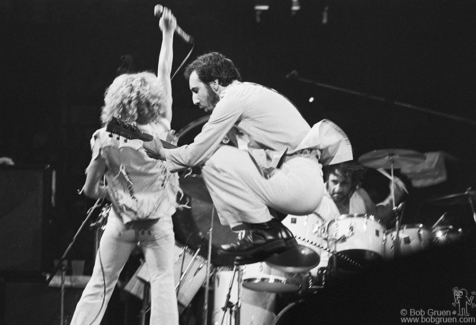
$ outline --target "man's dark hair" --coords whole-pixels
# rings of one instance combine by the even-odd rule
[[[241,81],[241,76],[239,72],[232,61],[221,54],[216,52],[212,52],[200,56],[187,66],[184,73],[186,79],[188,80],[193,71],[196,71],[199,78],[203,83],[208,83],[218,79],[220,86],[227,86],[235,80]]]
[[[351,180],[351,189],[353,190],[362,183],[365,171],[364,167],[360,164],[356,162],[352,161],[347,161],[349,162],[344,162],[339,164],[327,166],[324,167],[325,181],[328,181],[330,174],[336,174],[337,172],[342,175]]]

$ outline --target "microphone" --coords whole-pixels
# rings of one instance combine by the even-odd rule
[[[177,25],[175,31],[185,42],[189,44],[193,44],[194,43],[194,39],[189,35],[186,33]],[[161,5],[159,4],[154,7],[154,16],[160,19],[163,13],[164,9],[165,8]]]

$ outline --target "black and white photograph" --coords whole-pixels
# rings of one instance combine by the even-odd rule
[[[0,325],[229,325],[476,324],[476,0],[189,0],[0,0],[0,109]]]

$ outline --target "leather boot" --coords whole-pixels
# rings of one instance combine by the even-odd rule
[[[293,233],[277,219],[274,219],[269,222],[272,222],[277,228],[281,229],[281,236],[285,241],[286,245],[288,248],[292,248],[298,245],[298,244]]]
[[[255,224],[250,224],[251,228],[249,231],[246,231],[244,237],[236,243],[222,245],[219,253],[224,255],[239,256],[247,256],[248,258],[261,256],[265,257],[275,253],[284,251],[287,247],[286,240],[289,240],[289,236],[283,228],[288,229],[278,223],[274,223],[274,219],[268,222]]]
[[[293,233],[286,227],[277,219],[273,219],[270,221],[276,228],[280,229],[280,236],[284,239],[286,246],[285,250],[290,249],[297,246],[298,244],[295,238]],[[261,253],[257,253],[250,256],[236,256],[234,263],[236,265],[240,265],[251,264],[263,261],[269,258],[273,254]]]

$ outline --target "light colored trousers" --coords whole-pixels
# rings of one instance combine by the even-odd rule
[[[92,276],[83,292],[72,319],[71,325],[93,325],[100,324],[121,272],[131,253],[139,241],[145,258],[150,278],[151,291],[151,306],[150,325],[178,325],[178,309],[174,281],[174,249],[175,241],[171,217],[163,217],[157,222],[142,229],[127,229],[111,208],[106,228],[102,236],[94,267]]]
[[[269,221],[273,218],[269,211],[268,206],[283,213],[295,215],[307,215],[316,210],[323,196],[324,190],[324,185],[322,173],[322,167],[316,157],[296,157],[284,163],[271,178],[265,179],[260,173],[247,152],[231,146],[221,146],[206,163],[201,171],[222,224],[228,225],[233,229],[238,230],[243,222],[252,223],[260,223]]]

